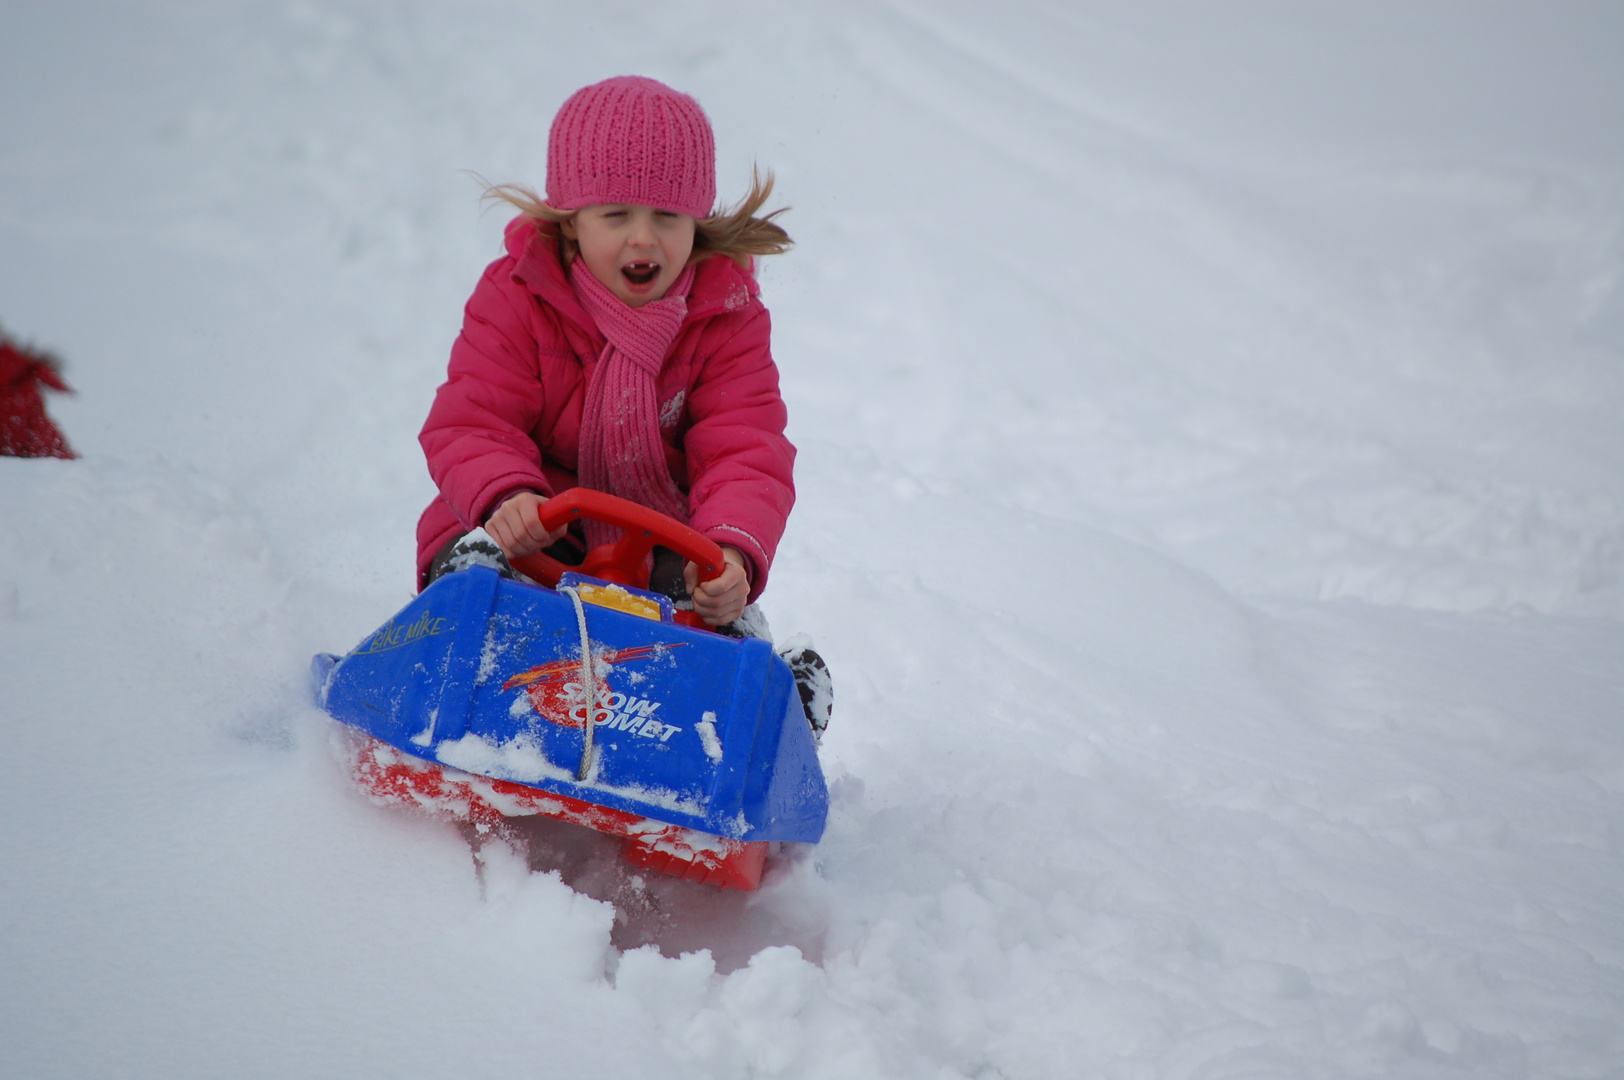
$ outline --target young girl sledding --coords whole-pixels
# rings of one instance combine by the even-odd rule
[[[549,496],[578,485],[621,496],[682,521],[721,546],[727,565],[719,578],[697,585],[695,566],[657,547],[649,587],[669,595],[724,633],[767,635],[756,607],[794,499],[794,449],[784,436],[786,413],[769,347],[770,321],[752,271],[754,257],[786,251],[791,241],[770,215],[756,216],[773,186],[754,177],[750,195],[732,211],[713,213],[716,193],[713,131],[696,101],[652,79],[620,76],[577,91],[560,109],[550,130],[545,201],[523,187],[500,186],[489,193],[522,211],[506,228],[505,255],[488,267],[465,308],[464,326],[419,439],[439,493],[422,515],[417,529],[419,586],[475,562],[494,560],[505,573],[507,560],[543,551],[564,563],[579,564],[587,548],[613,541],[611,529],[591,522],[581,534],[543,529],[536,510]],[[828,669],[810,647],[786,651],[811,723],[820,734],[829,719]]]

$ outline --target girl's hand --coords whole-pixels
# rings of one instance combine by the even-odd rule
[[[549,533],[539,522],[538,509],[547,499],[532,492],[525,491],[517,493],[506,500],[488,518],[483,527],[510,560],[530,555],[542,550],[563,537],[567,531],[567,525]]]
[[[726,545],[721,545],[725,566],[723,573],[711,582],[698,583],[698,567],[692,562],[686,563],[684,570],[685,581],[692,596],[695,610],[708,625],[717,626],[732,622],[742,614],[747,602],[750,585],[744,556],[739,549]]]

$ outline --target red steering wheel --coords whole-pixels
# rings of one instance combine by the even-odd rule
[[[666,546],[697,566],[699,581],[710,581],[721,575],[726,567],[720,546],[699,532],[656,511],[630,501],[598,491],[576,487],[544,501],[538,509],[539,522],[550,532],[581,518],[620,528],[623,534],[617,542],[590,550],[580,566],[568,566],[540,552],[511,560],[514,568],[549,587],[555,587],[563,573],[571,571],[626,586],[647,589],[650,553],[655,545]]]

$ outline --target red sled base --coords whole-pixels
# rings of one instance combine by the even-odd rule
[[[513,782],[466,773],[404,753],[371,736],[351,730],[345,738],[353,779],[373,800],[385,804],[413,807],[482,829],[498,828],[508,819],[534,815],[545,816],[626,839],[621,853],[624,861],[642,869],[715,887],[752,891],[759,887],[771,843],[763,841],[742,841],[720,837]]]

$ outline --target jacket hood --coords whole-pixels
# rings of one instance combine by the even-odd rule
[[[563,316],[596,336],[601,336],[593,320],[580,303],[558,258],[554,240],[542,234],[531,219],[520,214],[505,229],[505,248],[515,261],[514,277]],[[713,256],[698,263],[695,279],[689,296],[685,327],[697,321],[740,310],[750,305],[759,293],[759,285],[752,273],[742,269],[730,258]]]

